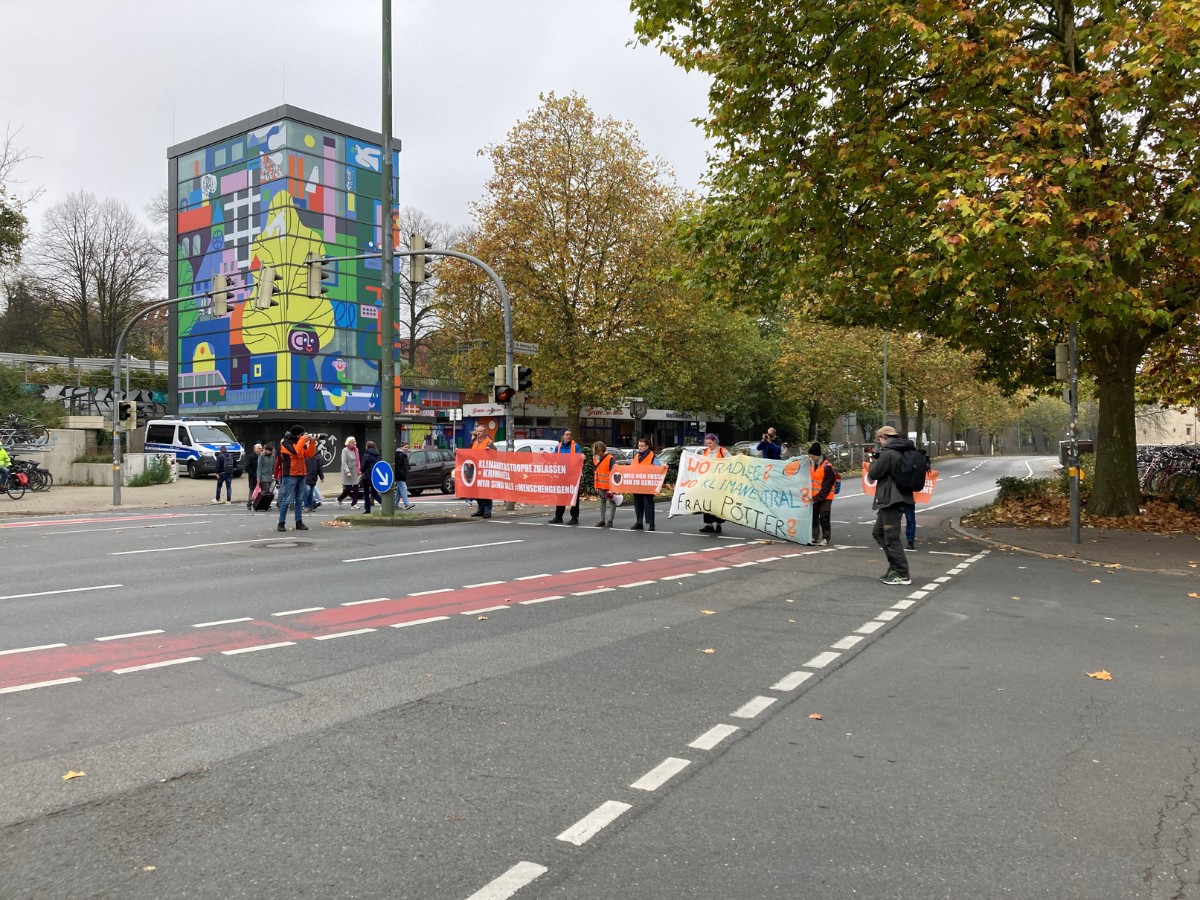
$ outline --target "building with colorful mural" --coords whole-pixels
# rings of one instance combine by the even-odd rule
[[[331,264],[322,297],[308,296],[306,257],[343,257],[380,252],[385,215],[382,206],[382,156],[379,135],[290,106],[282,106],[170,148],[170,240],[176,254],[170,275],[172,297],[209,292],[216,274],[228,277],[231,313],[217,318],[207,297],[179,304],[172,318],[170,392],[174,413],[263,422],[363,423],[378,419],[382,294],[379,258]],[[261,289],[261,275],[267,266],[275,270],[279,305],[260,311],[251,301]],[[406,408],[397,378],[395,409]],[[394,142],[393,159],[398,171],[398,142]],[[398,359],[399,339],[390,350]]]

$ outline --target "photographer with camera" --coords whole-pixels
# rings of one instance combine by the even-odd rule
[[[774,427],[769,427],[756,448],[764,459],[772,459],[776,460],[781,459],[781,453],[782,447]]]

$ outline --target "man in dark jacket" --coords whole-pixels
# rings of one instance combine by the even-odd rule
[[[410,468],[410,462],[409,458],[410,446],[409,442],[404,441],[397,448],[395,452],[395,498],[394,503],[395,507],[407,510],[414,508],[415,504],[411,503],[409,499],[407,484]]]
[[[894,428],[886,425],[876,430],[876,440],[880,447],[869,467],[867,477],[876,484],[873,508],[877,513],[877,520],[872,535],[884,551],[889,563],[888,572],[880,579],[883,583],[893,585],[911,585],[907,558],[901,542],[902,515],[905,504],[914,502],[912,493],[903,491],[894,483],[894,477],[899,468],[902,452],[915,446],[908,438],[899,436]]]
[[[307,458],[306,465],[305,489],[303,495],[303,509],[310,512],[322,505],[322,501],[317,483],[324,480],[322,459],[319,454],[315,454]]]

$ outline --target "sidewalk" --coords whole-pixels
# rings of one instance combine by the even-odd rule
[[[121,487],[121,506],[113,506],[113,486],[93,486],[55,485],[49,491],[37,492],[28,491],[19,501],[0,494],[0,521],[14,517],[60,515],[83,515],[96,513],[142,509],[209,509],[216,491],[216,478],[199,479],[181,478],[178,482],[144,487]],[[450,519],[468,519],[475,508],[452,496],[433,492],[428,495],[450,502],[428,506],[418,503],[417,509],[399,513],[405,517],[443,521]],[[515,510],[507,511],[503,503],[497,502],[492,513],[497,518],[542,514],[550,515],[547,507],[518,504]],[[335,500],[341,485],[328,482],[322,512],[360,515],[358,509],[350,510],[348,500],[345,507],[339,510]],[[244,508],[248,493],[246,478],[240,478],[233,483],[233,508]]]
[[[951,525],[957,533],[997,548],[1028,553],[1047,558],[1060,558],[1100,566],[1116,567],[1194,577],[1200,574],[1200,536],[1185,534],[1166,535],[1113,529],[1081,528],[1080,544],[1070,544],[1068,528],[1039,528],[993,527],[978,529],[967,528],[955,520]]]

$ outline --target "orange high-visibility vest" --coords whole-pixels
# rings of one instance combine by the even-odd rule
[[[811,497],[812,501],[821,501],[833,498],[833,489],[832,485],[823,495],[821,492],[824,481],[826,468],[832,468],[828,460],[822,459],[820,463],[811,470]]]
[[[614,461],[614,457],[610,454],[606,453],[603,459],[599,460],[593,459],[595,464],[594,477],[594,487],[598,492],[611,490],[611,471]]]

